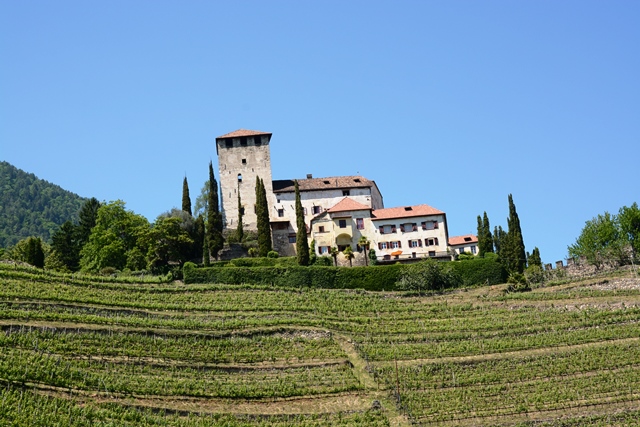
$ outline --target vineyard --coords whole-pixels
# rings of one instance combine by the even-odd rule
[[[346,426],[621,426],[640,426],[640,279],[630,270],[573,282],[552,283],[525,293],[505,293],[505,285],[455,290],[444,294],[423,295],[352,290],[199,284],[185,284],[152,277],[127,279],[65,275],[0,263],[0,426]]]

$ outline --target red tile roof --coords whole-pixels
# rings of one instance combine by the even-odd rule
[[[358,202],[348,197],[346,197],[328,210],[329,213],[341,212],[348,211],[371,210],[371,207]]]
[[[441,211],[425,204],[420,205],[379,209],[372,211],[372,220],[388,219],[405,218],[443,214],[445,213]]]
[[[215,139],[228,138],[245,137],[249,136],[264,135],[271,135],[271,133],[266,132],[256,131],[243,129],[239,129],[237,130],[218,137]]]
[[[478,239],[476,235],[468,234],[470,235],[456,236],[450,237],[448,243],[451,246],[462,245],[472,243],[478,243]]]
[[[299,189],[301,191],[311,191],[329,189],[369,188],[375,186],[374,182],[361,176],[343,176],[341,177],[312,178],[298,179]],[[272,183],[274,193],[294,192],[294,180],[274,180]]]

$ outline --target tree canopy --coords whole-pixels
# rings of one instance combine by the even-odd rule
[[[294,183],[295,193],[295,207],[297,231],[296,238],[296,249],[297,261],[299,265],[304,266],[309,265],[310,257],[306,225],[304,219],[304,214],[301,202],[299,187],[297,179]]]

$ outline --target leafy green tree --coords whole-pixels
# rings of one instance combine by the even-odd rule
[[[526,256],[524,243],[519,219],[511,193],[508,197],[509,203],[508,229],[505,241],[501,241],[501,251],[500,255],[508,271],[523,274],[526,261]]]
[[[353,248],[352,250],[351,246],[347,246],[343,251],[343,254],[345,257],[349,262],[350,267],[352,267],[352,261],[354,257]]]
[[[374,248],[370,248],[369,251],[368,255],[369,261],[371,265],[376,265],[378,261],[377,258],[376,252]]]
[[[632,260],[637,263],[640,252],[640,210],[636,201],[629,207],[625,206],[620,209],[617,217],[620,230],[621,237],[625,243],[629,245]]]
[[[212,163],[210,160],[209,167],[209,184],[208,213],[206,231],[208,239],[210,255],[217,259],[219,251],[223,248],[224,240],[222,233],[223,228],[222,217],[219,207],[217,183],[213,171]]]
[[[298,265],[305,266],[309,266],[309,249],[306,226],[304,219],[304,212],[302,207],[300,194],[298,181],[294,180],[295,198],[295,207],[297,231],[296,240],[296,252]]]
[[[51,246],[53,251],[57,254],[58,260],[70,271],[76,271],[79,269],[80,255],[80,230],[79,226],[75,226],[71,221],[66,221],[53,233]]]
[[[147,262],[147,268],[157,272],[162,271],[172,262],[181,266],[190,259],[193,246],[193,240],[188,232],[183,226],[183,222],[181,218],[177,216],[160,216],[156,221],[154,225],[146,236],[147,240],[148,249],[146,258]]]
[[[398,289],[409,291],[416,291],[420,293],[430,290],[442,290],[448,288],[455,287],[459,282],[448,263],[442,263],[428,258],[427,260],[405,266],[397,283]]]
[[[272,251],[272,242],[270,226],[269,209],[267,202],[266,192],[263,180],[256,176],[256,213],[257,217],[258,247],[258,253],[260,257],[266,257],[269,252]]]
[[[208,239],[205,233],[205,237],[203,241],[203,265],[206,267],[210,266],[210,257]]]
[[[199,195],[196,198],[193,215],[197,217],[198,216],[203,215],[206,219],[208,216],[208,206],[209,192],[210,182],[208,179],[204,184]]]
[[[368,255],[367,251],[369,250],[370,242],[367,237],[363,235],[359,238],[358,245],[363,248],[364,252],[365,267],[366,266],[368,266]]]
[[[144,269],[146,264],[144,255],[148,249],[144,246],[145,238],[150,228],[149,222],[142,216],[125,209],[125,203],[119,200],[99,206],[96,223],[91,232],[88,241],[81,250],[80,266],[83,271],[98,271],[106,267],[110,267],[120,270],[127,268],[134,270]]]
[[[190,215],[192,215],[191,202],[190,196],[189,193],[189,189],[186,175],[183,181],[182,202],[182,210],[186,212]]]
[[[569,255],[573,257],[585,257],[587,262],[599,269],[609,260],[613,260],[622,261],[624,252],[624,245],[621,239],[619,229],[616,223],[616,218],[607,212],[603,215],[599,215],[591,220],[587,221],[578,238],[574,244],[568,247]]]

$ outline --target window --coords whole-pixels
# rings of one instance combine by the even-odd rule
[[[436,221],[426,221],[421,223],[422,227],[423,230],[427,230],[438,229],[438,222]]]
[[[391,246],[394,250],[395,249],[401,248],[401,242],[399,241],[395,241],[391,242]]]
[[[318,228],[318,232],[323,233],[325,232],[325,227],[323,226],[319,226]]]
[[[378,247],[379,245],[379,249],[388,249],[388,243],[386,242],[379,242]]]
[[[338,245],[338,250],[341,252],[345,250],[349,245]]]
[[[329,246],[320,246],[319,248],[319,252],[321,255],[330,253],[329,252],[330,248]]]
[[[262,141],[260,136],[256,136],[255,138],[254,136],[254,144],[257,145],[261,145]]]
[[[410,247],[414,248],[422,246],[421,245],[421,240],[413,240],[411,241],[410,242]]]
[[[320,206],[313,206],[312,209],[313,214],[318,214],[322,212],[322,207]]]
[[[436,256],[436,252],[434,251],[429,251],[428,254],[429,257],[434,257]]]
[[[241,139],[240,137],[240,145],[243,146],[247,146],[247,139],[246,137],[242,137]]]
[[[241,207],[240,210],[240,215],[244,215],[245,211],[244,207]]]
[[[282,209],[278,209],[278,217],[284,217],[284,209],[280,208]]]
[[[339,222],[339,227],[342,228],[346,228],[347,226],[347,221],[343,219],[340,219]]]
[[[243,182],[242,181],[242,174],[238,174],[237,178],[239,183]]]
[[[471,249],[471,253],[475,255],[476,253],[476,247],[475,245],[470,247]]]
[[[350,190],[343,190],[342,192],[343,196],[349,196],[350,194]]]
[[[288,239],[289,243],[296,243],[296,236],[294,233],[293,235],[289,235]]]
[[[305,207],[303,207],[303,215],[307,216],[305,215],[307,215],[307,208]]]
[[[242,159],[242,164],[245,165],[246,165],[247,162],[246,159]]]
[[[357,229],[360,230],[364,229],[364,219],[362,218],[358,218],[356,219]]]
[[[385,225],[379,227],[379,230],[381,234],[385,234],[396,233],[396,226],[394,225]]]
[[[401,232],[406,232],[417,231],[417,225],[413,223],[407,223],[405,224],[401,224],[400,229]]]
[[[430,239],[425,239],[425,246],[432,246],[436,243],[435,242],[433,238],[428,238]]]
[[[225,139],[225,144],[226,148],[231,148],[233,147],[233,143],[232,139],[227,139],[226,141]]]

